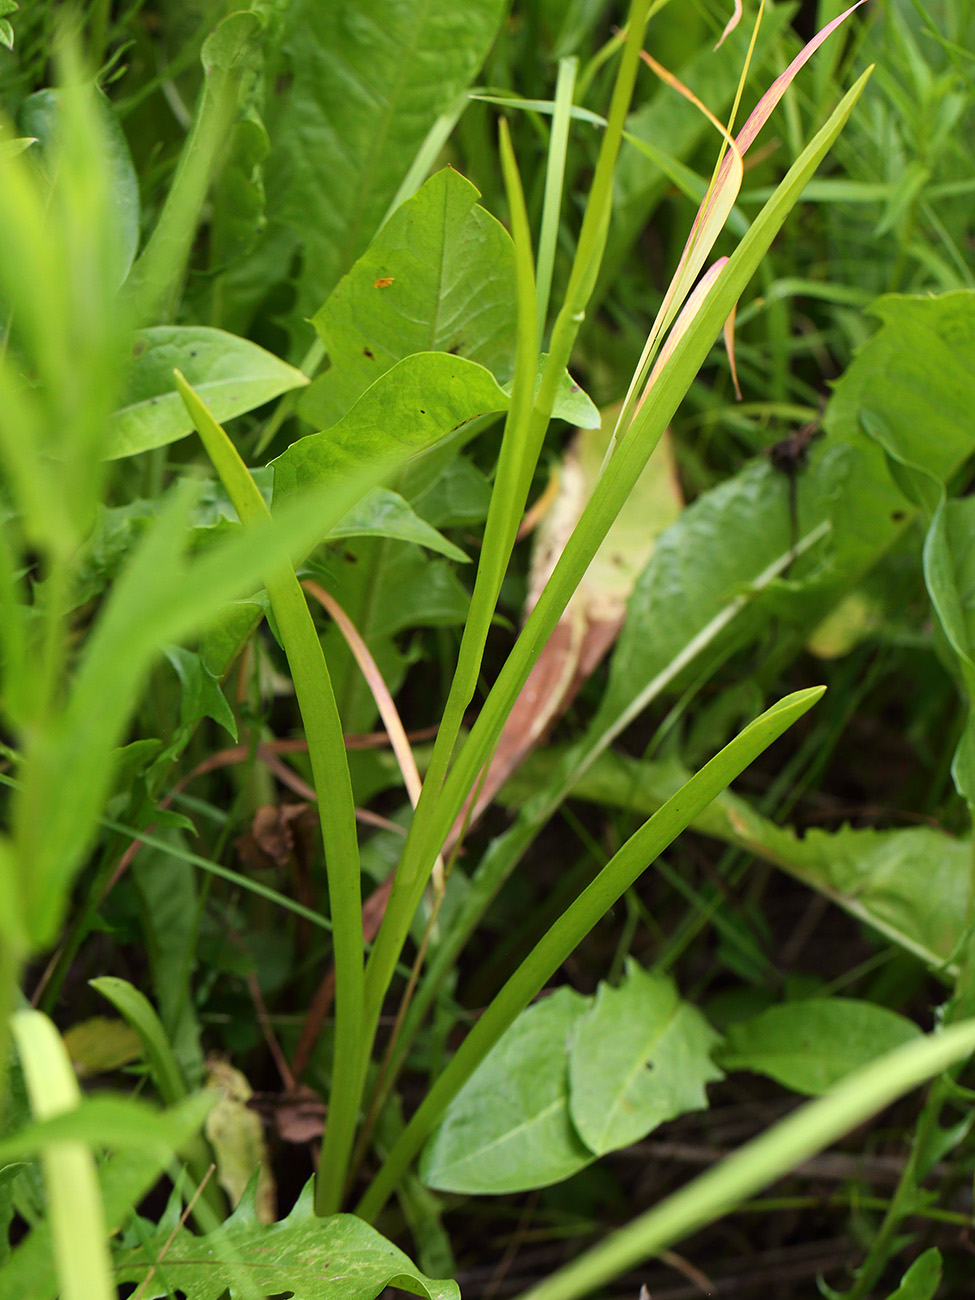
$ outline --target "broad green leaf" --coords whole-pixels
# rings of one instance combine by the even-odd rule
[[[413,543],[461,562],[468,562],[468,556],[416,513],[408,502],[397,493],[385,488],[373,488],[328,532],[327,539],[355,537],[381,537]]]
[[[820,1095],[849,1074],[884,1054],[922,1035],[916,1024],[885,1008],[866,1001],[836,998],[813,998],[773,1006],[751,1020],[732,1025],[718,1059],[726,1070],[748,1070],[769,1076],[794,1091],[811,1096]]]
[[[226,160],[211,193],[212,212],[210,223],[210,267],[219,270],[231,260],[244,257],[250,252],[265,227],[265,193],[263,181],[263,165],[270,148],[267,131],[255,108],[251,109],[234,124],[230,137]]]
[[[437,528],[458,527],[482,522],[486,518],[490,502],[491,486],[487,478],[463,455],[448,462],[441,472],[430,481],[418,486],[410,498],[413,509],[427,522]],[[411,476],[408,469],[405,477],[409,480]]]
[[[869,311],[882,322],[879,330],[860,351],[835,386],[824,421],[828,434],[850,440],[854,432],[863,428],[865,414],[879,418],[891,436],[903,462],[919,466],[943,481],[973,451],[971,414],[975,401],[975,376],[969,360],[975,347],[975,290],[964,290],[935,296],[888,295],[877,300]]]
[[[900,1284],[886,1300],[934,1300],[940,1284],[942,1275],[942,1257],[938,1248],[932,1247],[922,1253],[911,1265],[902,1277]]]
[[[274,500],[276,505],[312,485],[322,484],[361,465],[396,463],[430,447],[460,425],[482,414],[506,410],[509,399],[490,372],[473,362],[446,353],[414,353],[396,364],[367,389],[344,418],[327,430],[301,438],[271,463],[274,469]]]
[[[534,1300],[565,1300],[586,1295],[728,1213],[729,1207],[740,1205],[816,1153],[847,1134],[895,1100],[957,1063],[967,1060],[975,1049],[975,1021],[969,1019],[903,1045],[861,1069],[826,1095],[808,1102],[699,1176],[533,1288]]]
[[[592,728],[593,736],[633,713],[634,701],[642,699],[657,681],[660,689],[668,688],[692,662],[700,672],[701,662],[690,652],[697,638],[702,638],[698,653],[728,644],[727,627],[761,626],[767,616],[749,597],[786,570],[793,547],[787,478],[766,463],[757,463],[698,498],[675,523],[658,537],[652,556],[632,591],[626,621],[613,655],[607,690]],[[850,461],[843,448],[831,448],[800,478],[797,492],[798,542],[822,557],[831,530],[833,506]],[[707,633],[714,620],[725,624]]]
[[[361,1219],[344,1213],[321,1220],[314,1215],[312,1189],[309,1183],[286,1220],[265,1226],[257,1220],[252,1202],[246,1197],[232,1217],[214,1234],[200,1238],[181,1228],[165,1253],[164,1278],[188,1300],[218,1300],[229,1288],[234,1295],[289,1295],[294,1300],[320,1300],[326,1293],[329,1300],[373,1300],[388,1286],[404,1289],[429,1300],[460,1300],[460,1291],[453,1281],[432,1279],[421,1274],[409,1258]],[[143,1248],[117,1253],[115,1279],[119,1283],[142,1283],[149,1268]],[[158,1273],[144,1292],[145,1300],[171,1295]],[[240,1288],[243,1281],[249,1284],[247,1293]]]
[[[594,430],[600,428],[601,420],[600,411],[568,371],[564,371],[559,379],[552,411],[552,418],[562,420],[584,429]],[[536,395],[541,384],[542,374],[548,359],[547,352],[539,355],[539,365],[535,383]],[[505,389],[510,392],[510,384]]]
[[[179,369],[207,404],[216,421],[223,422],[252,409],[285,392],[308,383],[303,373],[247,340],[206,326],[180,327],[161,326],[136,332],[125,400],[113,418],[112,430],[106,453],[111,459],[126,456],[171,443],[191,433],[194,428],[173,380],[173,369]]]
[[[514,253],[510,236],[500,223],[477,204],[478,190],[451,167],[437,173],[412,197],[399,207],[312,319],[330,358],[330,368],[302,395],[298,413],[319,429],[337,423],[379,375],[411,353],[448,352],[477,361],[505,384],[512,376],[515,321]]]
[[[275,501],[279,503],[311,485],[322,484],[359,466],[393,465],[432,447],[450,433],[480,416],[508,410],[509,395],[481,365],[445,352],[412,353],[380,376],[338,423],[321,432],[301,438],[271,463],[274,469]],[[556,414],[575,423],[598,424],[598,414],[585,394],[566,373],[562,378]]]
[[[317,0],[297,0],[285,8],[278,43],[269,68],[269,82],[278,86],[266,118],[272,145],[266,176],[272,224],[288,228],[303,244],[304,255],[297,311],[306,316],[316,310],[372,239],[431,125],[450,107],[481,65],[505,12],[504,0],[467,0],[462,6],[451,0],[361,0],[322,4]]]
[[[444,1191],[480,1194],[510,1193],[545,1186],[565,1179],[595,1159],[574,1130],[569,1114],[568,1052],[570,1040],[586,1010],[588,1001],[565,987],[522,1012],[502,1036],[451,1103],[437,1132],[430,1138],[421,1158],[420,1177],[427,1186]]]
[[[673,983],[668,977],[649,974],[629,959],[623,981],[617,988],[601,984],[592,1007],[577,1022],[572,1039],[569,1067],[570,1114],[578,1134],[597,1155],[638,1141],[660,1124],[685,1112],[707,1108],[706,1084],[724,1077],[710,1057],[719,1037],[693,1005],[681,1000]]]

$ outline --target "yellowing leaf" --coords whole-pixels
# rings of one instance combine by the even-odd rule
[[[118,1069],[141,1058],[142,1044],[139,1034],[123,1020],[98,1016],[75,1024],[64,1034],[64,1042],[76,1073],[81,1079]]]
[[[246,1105],[254,1093],[245,1076],[226,1061],[213,1057],[208,1062],[208,1085],[219,1090],[223,1095],[208,1115],[205,1125],[205,1134],[213,1149],[217,1167],[217,1178],[234,1206],[238,1204],[254,1172],[259,1169],[255,1202],[258,1221],[271,1224],[276,1219],[276,1191],[260,1116]]]

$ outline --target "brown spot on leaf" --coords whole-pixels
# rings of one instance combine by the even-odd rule
[[[383,276],[376,279],[373,283],[375,288],[383,289],[389,287],[394,281],[394,277],[388,276]]]

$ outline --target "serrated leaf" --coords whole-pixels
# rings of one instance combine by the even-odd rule
[[[209,718],[221,725],[236,743],[237,737],[236,720],[220,686],[219,680],[208,668],[199,654],[182,647],[168,647],[163,652],[179,678],[182,689],[180,708],[180,728],[192,732],[203,718]]]
[[[575,1026],[569,1065],[570,1116],[582,1140],[598,1155],[638,1141],[664,1121],[708,1106],[705,1084],[724,1077],[710,1057],[720,1038],[694,1006],[681,1000],[673,982],[667,977],[649,974],[630,959],[619,988],[601,984],[593,1006]]]
[[[453,1281],[432,1279],[421,1273],[407,1256],[358,1217],[342,1214],[319,1220],[314,1214],[312,1189],[309,1183],[287,1219],[266,1227],[255,1219],[252,1204],[245,1198],[238,1210],[213,1234],[199,1238],[182,1229],[167,1248],[163,1270],[169,1286],[180,1291],[189,1300],[217,1300],[228,1290],[240,1296],[242,1278],[255,1294],[266,1295],[286,1294],[297,1300],[374,1300],[386,1286],[397,1286],[432,1300],[460,1300],[460,1291]],[[141,1248],[116,1255],[116,1282],[139,1284],[145,1279],[149,1265]],[[143,1294],[147,1300],[170,1295],[158,1274]]]
[[[504,1034],[451,1103],[438,1130],[429,1141],[421,1157],[420,1176],[425,1185],[439,1190],[468,1193],[500,1194],[540,1187],[563,1180],[592,1161],[594,1156],[580,1140],[569,1118],[568,1051],[570,1037],[587,1007],[587,1000],[565,987],[523,1011]]]
[[[127,456],[171,443],[193,432],[193,424],[174,383],[173,370],[179,369],[219,422],[225,422],[309,381],[301,372],[250,341],[214,328],[162,326],[136,332],[133,348],[134,362],[130,369],[124,403],[114,416],[106,454],[110,459]]]
[[[725,1070],[748,1070],[770,1076],[792,1090],[810,1096],[820,1095],[847,1075],[889,1051],[922,1036],[916,1024],[883,1007],[869,1002],[837,998],[813,998],[772,1007],[753,1019],[731,1026],[719,1058]]]

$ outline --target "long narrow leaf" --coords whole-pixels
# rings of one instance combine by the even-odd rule
[[[390,1153],[389,1157],[357,1209],[368,1220],[377,1214],[456,1093],[508,1027],[597,922],[702,809],[723,791],[755,758],[822,697],[825,687],[791,694],[755,720],[692,778],[625,844],[538,943],[490,1004],[434,1085]]]

